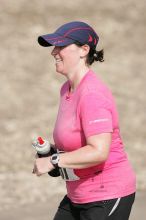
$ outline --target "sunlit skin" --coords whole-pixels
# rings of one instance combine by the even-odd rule
[[[102,134],[94,135],[87,138],[85,146],[71,152],[67,152],[60,155],[59,166],[65,168],[72,168],[81,169],[97,165],[105,161],[108,157],[110,144],[111,144],[111,133],[104,133]],[[56,72],[57,72],[65,76],[69,80],[72,90],[74,90],[80,82],[84,75],[89,71],[89,67],[86,62],[86,59],[90,49],[88,45],[84,45],[80,47],[74,44],[72,44],[65,47],[59,47],[55,46],[51,53],[55,60]],[[33,173],[39,176],[50,171],[54,168],[50,161],[50,156],[45,158],[36,158],[34,165]]]

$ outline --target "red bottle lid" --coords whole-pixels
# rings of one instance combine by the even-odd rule
[[[38,141],[40,145],[43,145],[44,143],[44,139],[43,141],[42,137],[38,137]]]

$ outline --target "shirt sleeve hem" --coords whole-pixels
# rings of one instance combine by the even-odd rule
[[[110,129],[106,130],[102,131],[104,130],[98,131],[100,130],[92,132],[89,132],[86,134],[85,135],[87,139],[88,137],[100,134],[107,133],[113,133],[113,129],[108,130]]]

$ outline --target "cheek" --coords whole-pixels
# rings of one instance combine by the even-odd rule
[[[81,58],[77,55],[79,54],[73,53],[69,54],[68,55],[64,57],[64,64],[70,66],[74,67],[73,66],[77,64],[78,64],[78,63],[80,59]]]
[[[71,45],[71,46],[65,48],[64,50],[60,51],[60,54],[59,55],[63,61],[62,64],[61,66],[60,64],[60,69],[61,67],[63,68],[63,72],[67,72],[66,73],[71,70],[77,65],[78,65],[78,64],[80,60],[80,55],[78,50],[76,49],[79,49],[73,46],[75,45]]]

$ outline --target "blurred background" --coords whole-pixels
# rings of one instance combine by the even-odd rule
[[[51,1],[41,0],[0,0],[0,88],[0,147],[1,151],[0,156],[0,209],[1,215],[5,213],[10,213],[12,220],[12,210],[19,210],[19,213],[23,211],[23,207],[33,207],[32,210],[41,205],[45,204],[50,211],[57,206],[56,202],[65,194],[65,188],[64,184],[60,178],[55,179],[45,175],[39,178],[31,174],[32,170],[35,152],[31,146],[32,139],[39,135],[53,142],[52,133],[58,108],[59,92],[61,85],[66,80],[55,72],[55,63],[53,59],[50,55],[52,48],[46,48],[40,47],[37,43],[37,37],[40,35],[53,32],[61,25],[67,22],[78,20],[86,22],[96,30],[100,37],[100,41],[98,45],[98,49],[104,48],[105,52],[105,63],[95,63],[92,68],[105,82],[112,90],[117,103],[120,118],[121,132],[127,153],[137,175],[137,190],[142,192],[142,195],[146,195],[146,170],[145,166],[146,160],[146,119],[145,115],[146,107],[146,101],[145,97],[146,91],[146,77],[145,73],[146,65],[145,59],[146,51],[146,30],[145,26],[146,18],[146,0],[141,0],[137,1],[133,0],[120,1],[112,0],[92,0],[88,1],[82,0],[55,0]],[[3,216],[2,220],[9,219]]]

